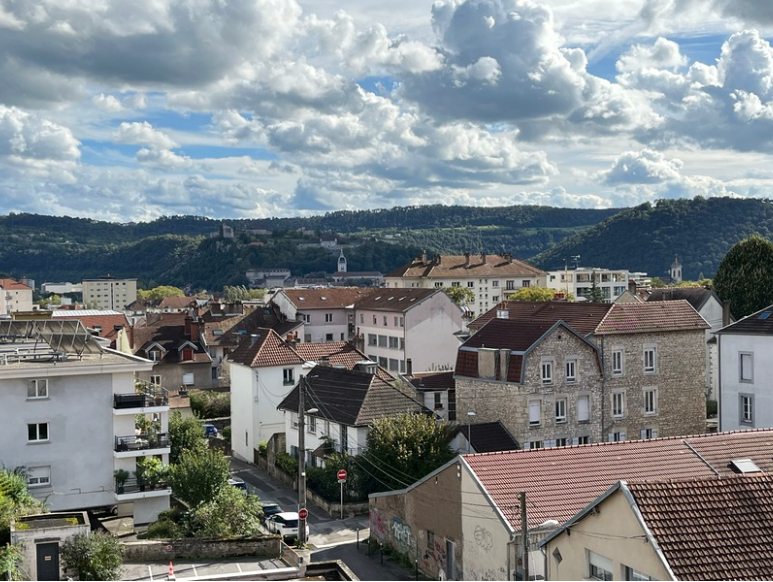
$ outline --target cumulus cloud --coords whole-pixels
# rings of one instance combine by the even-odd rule
[[[114,113],[122,111],[123,107],[120,101],[114,96],[101,93],[92,97],[92,102],[96,106],[104,111]]]
[[[113,137],[117,143],[139,145],[145,145],[152,146],[158,149],[169,149],[178,147],[178,144],[163,132],[156,130],[149,122],[122,122]]]
[[[136,159],[140,162],[150,164],[164,168],[188,168],[193,164],[188,156],[181,156],[167,149],[147,148],[142,148],[137,153]]]
[[[608,185],[631,184],[652,184],[673,181],[677,181],[681,178],[680,173],[683,163],[678,159],[667,159],[663,154],[647,149],[638,152],[628,151],[617,158],[609,171],[603,173],[603,183]]]

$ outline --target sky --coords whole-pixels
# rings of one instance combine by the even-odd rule
[[[532,204],[579,208],[625,207],[659,199],[703,196],[772,197],[773,182],[773,3],[756,0],[463,0],[131,0],[0,0],[0,214],[19,212],[86,217],[124,223],[182,214],[224,218],[303,216],[327,212],[431,204],[493,206]]]

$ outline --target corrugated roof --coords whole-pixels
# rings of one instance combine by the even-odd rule
[[[313,309],[321,309],[344,308],[350,306],[379,289],[368,288],[348,287],[330,287],[332,288],[312,289],[284,289],[280,292],[288,297],[298,310]]]
[[[356,306],[357,309],[382,311],[403,312],[409,309],[433,294],[442,292],[435,289],[415,288],[378,288],[368,296],[357,301]]]
[[[534,450],[468,455],[464,457],[496,504],[510,522],[514,530],[520,530],[520,515],[515,509],[519,492],[526,491],[529,502],[529,525],[535,526],[553,518],[563,524],[619,480],[708,479],[735,475],[728,465],[732,458],[751,458],[764,472],[773,472],[773,429],[765,429],[614,443],[605,443]]]
[[[545,272],[517,259],[510,259],[503,255],[489,254],[470,254],[468,258],[464,255],[441,255],[424,261],[419,256],[409,263],[398,268],[386,275],[388,277],[428,277],[433,278],[492,277],[536,277],[545,275]]]
[[[673,482],[631,482],[627,485],[644,520],[658,544],[676,578],[682,580],[773,580],[773,474],[722,479],[696,480]]]
[[[710,328],[710,324],[685,300],[675,300],[673,301],[658,301],[639,303],[627,303],[613,304],[611,309],[597,327],[595,333],[599,335],[669,331],[702,330]]]

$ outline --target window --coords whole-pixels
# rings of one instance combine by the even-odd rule
[[[535,426],[539,426],[541,422],[541,402],[538,400],[534,400],[529,402],[529,425],[533,427]]]
[[[640,572],[628,566],[623,565],[623,580],[630,581],[643,582],[645,581],[656,580],[650,576]]]
[[[379,366],[386,369],[388,366],[388,359],[385,357],[379,357],[378,360]]]
[[[26,470],[27,480],[27,484],[30,488],[50,486],[50,475],[50,469],[49,465],[44,467],[31,467]]]
[[[739,353],[739,364],[740,382],[744,382],[749,383],[753,382],[753,355],[750,353]]]
[[[656,373],[657,368],[656,346],[646,346],[645,344],[644,351],[644,373]]]
[[[377,346],[377,335],[375,334],[368,334],[368,345],[371,346]]]
[[[360,324],[364,324],[364,314],[360,314]]]
[[[399,369],[399,363],[397,359],[394,359],[390,358],[389,361],[389,370],[392,371],[398,371]]]
[[[626,434],[624,431],[621,431],[617,432],[609,433],[609,439],[608,437],[609,442],[621,442],[626,440]]]
[[[406,371],[405,360],[400,360],[400,371],[401,373],[405,373]]]
[[[29,381],[27,388],[27,399],[44,399],[48,398],[48,379],[34,379]]]
[[[310,314],[299,314],[301,315],[301,319],[304,323],[309,324],[311,319]]]
[[[576,367],[577,361],[574,359],[570,359],[565,361],[566,373],[566,382],[571,383],[576,382]]]
[[[522,282],[522,286],[523,288],[527,288],[530,287],[530,281],[528,280],[523,280]]]
[[[612,560],[588,550],[588,574],[591,579],[607,581],[613,580],[612,571]]]
[[[154,361],[158,361],[161,359],[159,350],[153,350],[149,352],[150,360]]]
[[[565,398],[560,398],[555,401],[555,423],[566,423],[567,419],[567,402]]]
[[[435,282],[434,284],[434,288],[442,288],[443,286],[443,282]]]
[[[333,314],[331,313],[326,313],[325,316],[325,323],[332,323],[333,321]]]
[[[399,326],[399,318],[400,317],[396,316],[394,318],[394,326],[397,327]]]
[[[315,433],[316,431],[316,417],[312,416],[308,416],[307,419],[308,417],[307,431],[310,433]]]
[[[289,385],[294,384],[294,368],[283,368],[283,385]]]
[[[555,440],[555,446],[558,447],[564,447],[568,445],[568,439],[565,437],[560,437]]]
[[[641,439],[644,440],[653,439],[658,437],[658,429],[654,428],[645,428],[641,430]]]
[[[151,375],[150,378],[150,383],[158,386],[162,385],[162,379],[161,375]]]
[[[590,396],[586,395],[582,395],[577,397],[577,421],[581,423],[585,423],[589,422],[590,418]]]
[[[754,424],[754,396],[749,394],[739,394],[739,419],[741,424],[752,425]]]
[[[379,335],[378,338],[378,346],[381,347],[387,347],[388,343],[387,338],[387,336],[383,335]]]
[[[583,436],[578,436],[576,440],[578,445],[583,445],[590,444],[590,436],[588,435],[581,435]]]
[[[373,315],[373,325],[377,325],[377,316],[375,315]]]
[[[427,531],[427,548],[430,550],[434,550],[434,532],[432,531]]]
[[[451,285],[453,287],[460,287],[460,282],[452,282]]]
[[[400,327],[404,327],[404,318],[402,317],[400,317]]]
[[[498,295],[492,295],[492,301],[495,302],[499,302],[500,300],[500,296]]]
[[[388,318],[385,314],[385,316],[383,316],[383,326],[387,326],[388,324]]]
[[[620,349],[614,349],[612,352],[612,374],[619,376],[623,374],[624,350]]]
[[[433,394],[434,404],[434,408],[435,410],[444,408],[443,407],[442,400],[442,393],[440,392],[434,392]]]
[[[192,373],[184,373],[182,379],[182,384],[186,386],[190,386],[194,385],[195,381],[194,380],[194,374]]]
[[[506,280],[506,290],[514,290],[514,283],[516,283],[512,280],[508,280],[507,282]]]
[[[625,415],[625,392],[612,392],[612,413],[614,417],[619,418]]]
[[[390,336],[389,339],[389,348],[394,349],[398,349],[399,347],[399,338]]]
[[[182,351],[182,360],[185,361],[191,361],[193,358],[193,349],[191,348],[184,348]]]
[[[647,414],[653,415],[657,413],[657,388],[644,388],[644,413]]]
[[[553,381],[553,360],[543,360],[541,363],[541,376],[543,384],[551,384]]]
[[[491,283],[493,288],[498,288],[499,286],[499,281],[492,281]]]
[[[49,440],[49,423],[33,423],[28,425],[28,442],[40,442]]]
[[[474,283],[473,281],[469,281],[468,283],[467,281],[467,287],[470,288],[474,288]]]
[[[542,441],[531,441],[527,443],[527,450],[531,450],[540,449],[544,448],[544,442]]]
[[[325,341],[330,342],[334,341],[334,335],[335,334],[330,333],[326,334],[326,338]]]

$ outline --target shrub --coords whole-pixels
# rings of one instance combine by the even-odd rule
[[[191,407],[194,413],[198,418],[205,419],[225,417],[230,417],[230,394],[205,390],[194,390],[189,393]]]
[[[77,534],[64,541],[61,546],[61,552],[62,562],[65,568],[74,570],[80,580],[118,580],[123,559],[122,554],[122,547],[119,541],[109,534],[99,532],[88,534]]]
[[[268,442],[264,441],[260,443],[259,442],[258,449],[259,455],[263,458],[267,458],[267,443]]]
[[[297,476],[298,464],[297,460],[289,454],[285,452],[279,452],[276,456],[275,465],[283,471],[289,475],[293,476]]]

